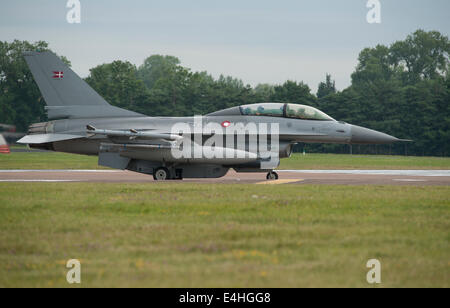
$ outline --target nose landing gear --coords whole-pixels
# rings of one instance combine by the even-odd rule
[[[278,174],[276,172],[272,171],[268,173],[266,177],[267,180],[278,180],[279,178]]]

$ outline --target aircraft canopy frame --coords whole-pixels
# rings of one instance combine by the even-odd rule
[[[316,108],[306,105],[295,104],[285,103],[262,103],[258,104],[244,105],[239,107],[242,116],[261,116],[280,117],[298,119],[304,120],[327,121],[334,121],[336,120]]]

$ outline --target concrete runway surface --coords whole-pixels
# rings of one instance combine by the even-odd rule
[[[225,177],[217,179],[188,179],[181,181],[169,181],[169,183],[218,183],[229,184],[242,183],[268,185],[285,184],[297,184],[362,185],[450,185],[450,170],[292,170],[278,171],[280,179],[276,181],[269,181],[265,180],[266,173],[237,173],[231,170]],[[104,170],[0,170],[0,183],[5,182],[87,182],[110,183],[156,183],[151,176],[141,174],[128,171]]]

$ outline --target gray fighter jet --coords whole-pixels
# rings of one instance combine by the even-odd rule
[[[13,143],[17,141],[19,139],[26,135],[27,134],[16,132],[16,127],[13,125],[4,124],[0,124],[0,132],[1,133],[8,143]]]
[[[27,135],[18,141],[33,148],[63,152],[99,156],[99,165],[153,175],[155,180],[164,180],[190,178],[218,178],[223,176],[232,168],[239,172],[267,172],[267,179],[278,179],[278,175],[273,171],[279,164],[279,159],[289,157],[295,144],[301,142],[316,143],[367,144],[393,143],[401,140],[389,135],[365,128],[337,121],[319,110],[309,106],[303,105],[276,103],[265,103],[235,107],[215,112],[202,117],[184,117],[180,118],[150,117],[113,106],[108,103],[54,54],[50,52],[25,52],[25,59],[46,102],[49,122],[32,124]],[[195,155],[188,156],[178,155],[182,151],[187,154],[191,148]],[[190,131],[188,135],[185,130],[179,130],[180,126]],[[209,142],[214,138],[215,142]]]

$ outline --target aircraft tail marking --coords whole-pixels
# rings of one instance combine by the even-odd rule
[[[55,54],[49,51],[43,52],[25,52],[24,55],[26,61],[47,105],[49,119],[72,118],[120,117],[134,117],[143,115],[137,113],[118,108],[110,105],[94,90],[82,79],[75,73]]]

